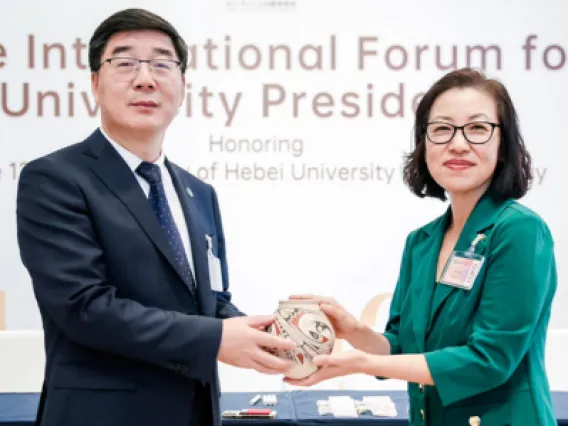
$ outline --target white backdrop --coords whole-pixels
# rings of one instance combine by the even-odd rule
[[[410,149],[414,103],[431,84],[450,68],[472,65],[505,82],[517,106],[526,143],[533,157],[535,185],[522,202],[538,211],[548,223],[555,237],[560,285],[551,322],[552,329],[568,328],[568,292],[563,284],[568,256],[566,217],[561,211],[561,184],[566,181],[565,100],[568,96],[568,34],[565,23],[568,5],[560,0],[501,2],[482,0],[460,8],[451,0],[391,2],[380,0],[269,0],[147,1],[105,0],[95,2],[4,0],[0,8],[0,289],[6,297],[6,329],[17,330],[41,327],[28,275],[20,263],[15,234],[15,202],[18,172],[22,163],[86,137],[99,123],[95,103],[91,97],[86,45],[96,25],[108,15],[124,7],[146,7],[172,21],[192,47],[186,101],[167,136],[166,149],[169,158],[215,185],[219,194],[227,238],[232,292],[239,307],[252,315],[274,311],[279,300],[299,291],[333,295],[358,317],[374,296],[392,291],[396,281],[403,243],[407,233],[443,212],[447,205],[438,201],[419,199],[411,195],[401,181],[402,154]],[[230,389],[242,386],[244,373],[226,369],[223,385]],[[250,373],[245,381],[251,386],[281,386],[272,379]],[[379,329],[386,318],[387,302],[377,316]],[[270,51],[277,45],[277,51],[271,63]],[[291,54],[288,62],[283,50]]]

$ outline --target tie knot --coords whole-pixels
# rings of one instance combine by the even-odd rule
[[[137,167],[136,171],[139,175],[143,177],[147,182],[151,184],[158,183],[161,181],[161,173],[160,168],[158,165],[147,162],[143,162]]]

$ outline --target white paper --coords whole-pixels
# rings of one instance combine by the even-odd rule
[[[397,412],[396,407],[394,403],[390,397],[386,396],[364,396],[362,402],[365,407],[371,411],[374,416],[391,417],[397,417]]]
[[[347,396],[336,396],[332,397],[329,397],[329,402],[332,414],[336,417],[358,417],[358,414],[355,402],[351,397]]]

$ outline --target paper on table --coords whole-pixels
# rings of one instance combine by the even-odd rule
[[[331,397],[326,400],[317,400],[318,414],[321,415],[329,415],[331,414],[335,417],[358,417],[358,413],[355,401],[351,398],[347,396]]]
[[[366,408],[371,411],[374,416],[393,417],[397,417],[397,412],[396,407],[394,403],[390,397],[386,396],[364,396],[362,401],[362,405]]]
[[[355,402],[351,397],[347,396],[334,396],[328,398],[332,414],[336,417],[358,417],[358,414]]]
[[[396,406],[390,397],[386,396],[364,396],[362,401],[354,400],[348,396],[333,396],[325,400],[317,400],[318,413],[321,415],[327,415],[332,414],[336,417],[358,417],[358,415],[369,411],[373,416],[382,417],[396,417],[397,413]]]

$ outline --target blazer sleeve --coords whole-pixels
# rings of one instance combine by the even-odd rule
[[[390,344],[390,351],[391,355],[399,354],[402,352],[399,340],[399,332],[401,309],[408,290],[408,284],[410,280],[408,275],[410,270],[410,262],[408,254],[414,232],[407,236],[403,252],[399,275],[393,296],[391,302],[388,320],[383,334]]]
[[[553,240],[546,224],[536,215],[518,214],[505,220],[495,229],[488,258],[488,263],[479,306],[473,319],[473,330],[465,346],[451,347],[424,354],[437,390],[444,406],[487,391],[504,383],[513,373],[530,348],[536,328],[545,328],[557,283]]]
[[[97,240],[97,233],[89,214],[88,206],[80,188],[69,174],[68,167],[63,167],[55,161],[46,157],[27,164],[21,173],[17,197],[17,234],[21,258],[32,279],[34,293],[42,313],[48,316],[67,337],[80,344],[93,349],[142,361],[168,369],[190,378],[206,381],[213,379],[222,332],[222,321],[215,318],[188,315],[147,306],[118,295],[116,283],[107,280],[104,253]]]
[[[223,286],[223,292],[216,292],[217,302],[217,318],[223,319],[245,315],[231,302],[232,296],[229,290],[229,277],[227,259],[227,255],[224,232],[218,200],[216,192],[213,187],[211,188],[212,200],[215,225],[217,231],[218,245],[218,253],[217,253],[221,266],[221,271]]]

